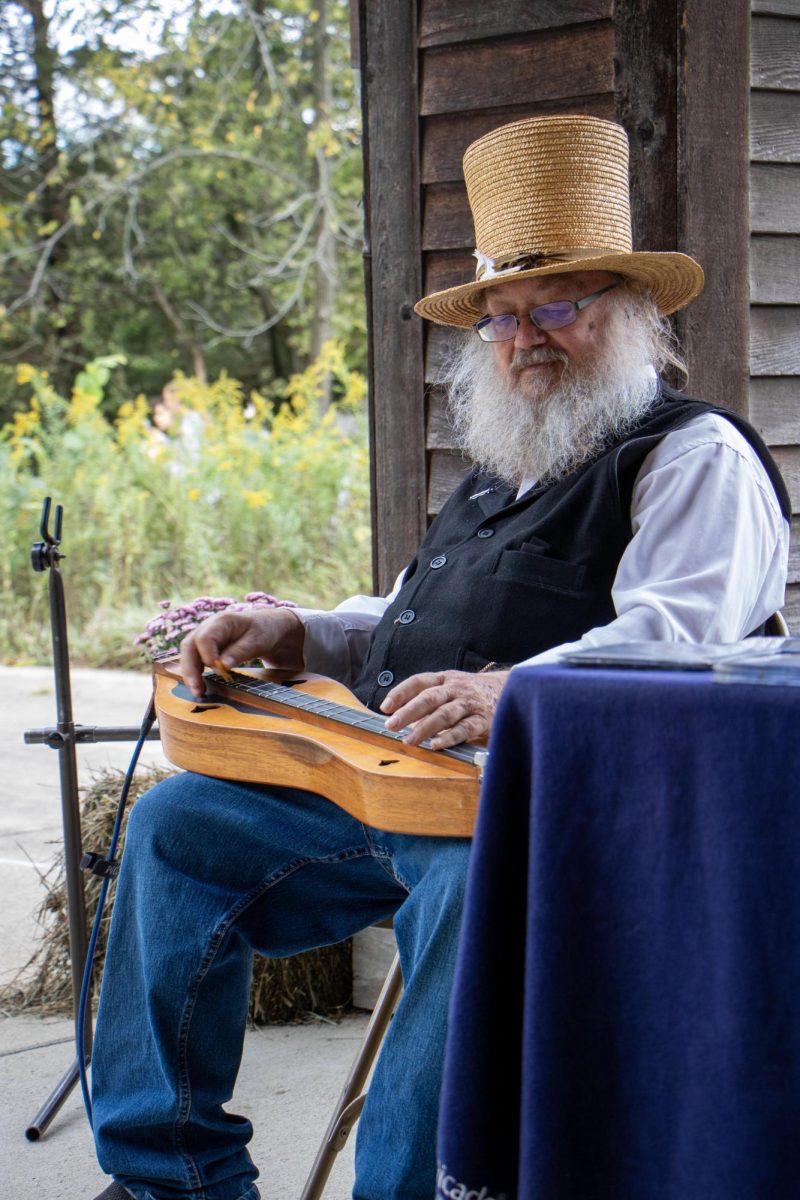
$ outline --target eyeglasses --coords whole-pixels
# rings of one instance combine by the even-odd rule
[[[562,328],[575,322],[580,311],[620,284],[614,283],[577,301],[564,300],[551,302],[532,309],[528,314],[531,321],[537,328],[545,330]],[[474,329],[485,342],[499,342],[514,339],[520,324],[520,318],[513,313],[486,316],[474,324]]]

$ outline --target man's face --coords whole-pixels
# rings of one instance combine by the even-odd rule
[[[623,288],[607,292],[578,312],[576,322],[548,332],[532,325],[528,313],[542,304],[565,300],[576,302],[617,283],[619,278],[607,273],[583,272],[505,281],[485,291],[491,317],[511,313],[520,320],[515,337],[505,342],[486,343],[473,333],[464,338],[448,370],[448,401],[458,444],[470,458],[501,479],[518,485],[524,479],[557,479],[600,452],[649,411],[658,392],[654,363],[661,354],[661,334],[657,310],[648,298]]]
[[[579,312],[575,322],[559,329],[543,330],[532,324],[528,313],[537,306],[559,300],[577,301],[618,281],[618,276],[605,272],[577,272],[510,281],[486,290],[486,315],[514,314],[520,319],[515,338],[493,343],[486,349],[495,354],[497,364],[504,382],[530,395],[533,400],[545,398],[559,382],[565,369],[563,358],[546,358],[550,352],[559,352],[565,356],[571,370],[577,373],[595,366],[602,357],[606,346],[607,304],[613,292],[601,297]],[[540,356],[545,361],[534,361]]]

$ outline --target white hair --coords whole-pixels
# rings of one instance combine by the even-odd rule
[[[552,481],[570,473],[619,439],[647,413],[657,396],[656,372],[668,364],[682,368],[670,327],[647,294],[637,285],[626,284],[608,295],[601,347],[592,366],[575,367],[565,352],[549,346],[516,352],[504,379],[491,346],[481,341],[471,330],[457,347],[440,381],[447,385],[450,410],[457,441],[466,456],[505,481],[518,486],[523,480]],[[565,363],[560,379],[555,385],[544,379],[527,379],[524,390],[515,381],[524,366],[553,359]]]

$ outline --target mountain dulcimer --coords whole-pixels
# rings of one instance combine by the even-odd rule
[[[445,836],[471,836],[487,749],[470,743],[439,751],[403,744],[402,734],[385,730],[385,718],[362,705],[347,688],[331,679],[304,673],[296,679],[268,670],[240,669],[224,677],[213,672],[204,675],[206,693],[199,701],[184,685],[175,659],[154,664],[155,701],[162,744],[167,758],[177,766],[217,778],[299,788],[323,795],[368,825],[390,831]]]

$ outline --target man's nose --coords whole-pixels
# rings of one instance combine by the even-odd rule
[[[547,332],[538,328],[532,321],[528,314],[520,314],[517,319],[519,323],[515,337],[515,349],[526,349],[545,344],[548,340]]]

